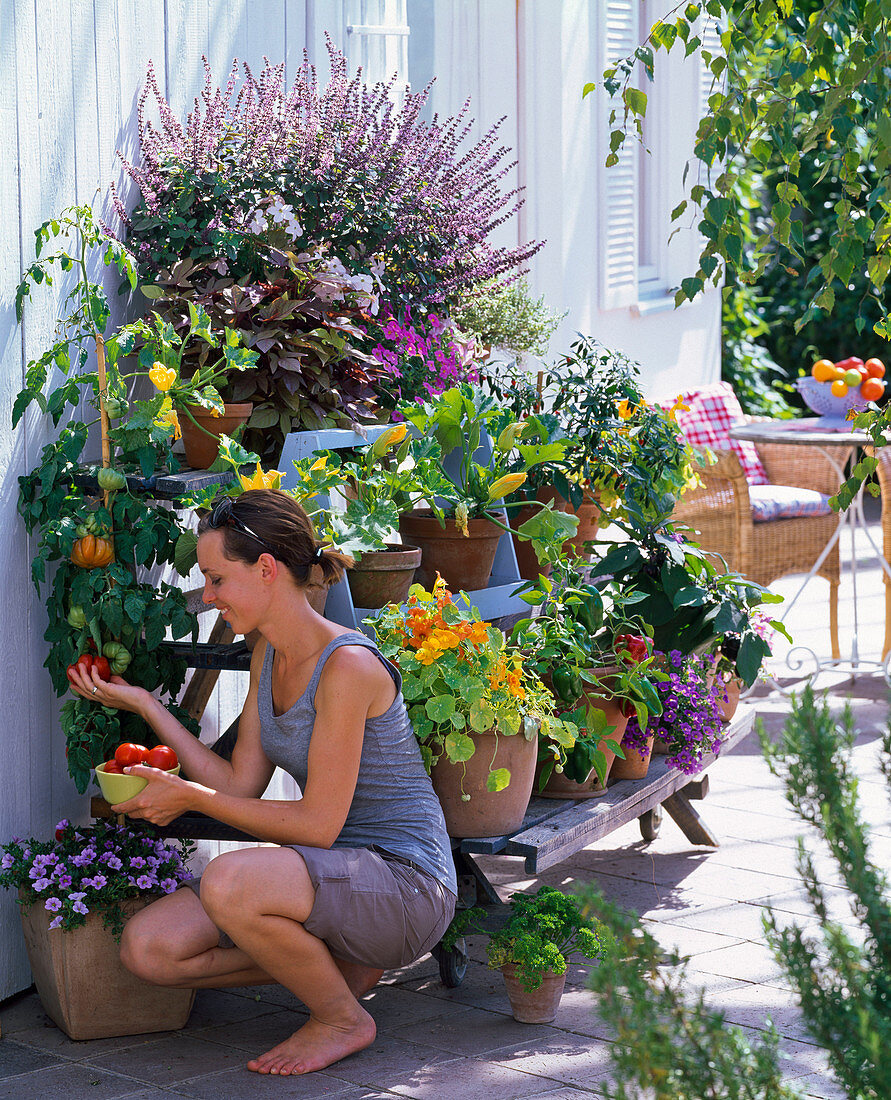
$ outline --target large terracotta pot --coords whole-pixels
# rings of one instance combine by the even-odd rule
[[[347,578],[354,606],[362,608],[380,608],[392,603],[402,603],[406,598],[422,556],[422,551],[418,547],[389,544],[384,550],[363,553],[359,555],[353,568],[347,571]]]
[[[577,534],[564,545],[566,547],[571,547],[574,553],[580,556],[584,554],[584,543],[596,537],[602,512],[596,500],[596,495],[592,495],[587,490],[579,506],[575,509],[568,501],[563,501],[557,506],[563,511],[575,514],[579,520]]]
[[[197,423],[196,425],[185,411],[179,417],[187,465],[193,469],[208,469],[217,459],[219,452],[219,437],[224,434],[231,436],[237,427],[247,422],[251,415],[253,407],[251,403],[226,403],[223,416],[212,416],[209,411],[200,407],[190,407],[189,412]]]
[[[566,973],[558,974],[549,971],[543,976],[541,984],[533,990],[527,990],[518,977],[516,964],[506,963],[501,967],[514,1019],[522,1023],[542,1024],[552,1022],[556,1016],[565,985]]]
[[[522,823],[532,791],[537,755],[537,739],[528,740],[521,734],[496,736],[494,731],[471,734],[476,745],[474,755],[463,763],[454,764],[443,755],[434,765],[431,774],[434,788],[442,806],[449,835],[456,838],[495,836],[515,832]],[[486,789],[489,770],[507,768],[511,774],[510,784],[501,791],[493,792]],[[471,795],[468,801],[463,800],[463,794]]]
[[[472,591],[487,588],[502,528],[486,518],[469,519],[467,536],[463,535],[453,519],[446,519],[444,529],[431,511],[417,510],[399,517],[399,532],[404,544],[420,548],[422,552],[421,563],[415,574],[415,580],[429,590],[435,581],[438,571],[452,591]]]
[[[646,778],[655,738],[651,736],[647,738],[645,751],[642,755],[636,747],[623,740],[622,749],[625,754],[624,760],[617,756],[613,762],[609,778],[616,779],[639,779]]]
[[[194,990],[155,986],[142,981],[126,970],[119,958],[119,948],[110,931],[103,928],[101,914],[90,913],[83,928],[67,931],[48,928],[52,915],[39,905],[21,907],[21,920],[29,962],[40,999],[47,1014],[73,1040],[88,1040],[180,1029],[186,1024],[195,996]],[[128,916],[140,910],[149,901],[135,900],[127,904]]]

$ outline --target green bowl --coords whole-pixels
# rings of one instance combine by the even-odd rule
[[[133,775],[106,773],[103,764],[95,767],[95,773],[102,795],[109,804],[114,805],[127,801],[144,789],[148,782],[145,778]],[[168,770],[168,774],[178,775],[180,771],[179,763],[175,768]]]

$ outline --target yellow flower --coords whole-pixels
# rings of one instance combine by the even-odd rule
[[[382,433],[371,447],[371,454],[376,458],[380,458],[387,454],[390,449],[402,442],[406,435],[408,430],[408,423],[404,422],[390,426],[384,433]]]
[[[239,474],[239,480],[244,491],[255,489],[277,489],[281,487],[282,472],[277,470],[263,471],[258,461],[255,473],[249,477]]]
[[[689,411],[689,406],[683,402],[682,398],[679,396],[675,401],[672,407],[668,410],[667,415],[672,422],[677,422],[677,413],[682,412]]]
[[[159,361],[155,361],[152,367],[149,371],[149,378],[159,391],[166,393],[175,382],[177,376],[176,371],[171,368],[167,368]]]
[[[496,480],[489,488],[489,501],[492,502],[510,494],[523,485],[527,478],[526,473],[514,473],[504,475]]]
[[[465,537],[469,537],[468,518],[468,508],[465,502],[460,502],[456,505],[455,514],[455,521],[457,527]]]
[[[316,472],[321,470],[325,468],[327,460],[325,456],[322,456],[314,462],[310,468],[310,472]]]
[[[620,419],[625,420],[631,419],[634,415],[635,411],[635,406],[631,405],[627,399],[622,399],[617,406],[617,413]]]
[[[158,416],[154,419],[154,424],[159,427],[167,427],[173,434],[174,441],[181,439],[181,430],[177,413],[169,399],[166,399],[162,406]]]

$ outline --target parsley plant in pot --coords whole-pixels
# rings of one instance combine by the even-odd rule
[[[120,961],[116,944],[125,923],[133,914],[189,877],[185,865],[193,847],[188,841],[178,847],[159,841],[151,827],[101,820],[79,829],[62,820],[57,826],[53,840],[15,838],[0,850],[0,886],[18,891],[24,937],[37,990],[45,1011],[71,1039],[84,1040],[179,1029],[186,1024],[194,998],[194,990],[150,985],[131,975]]]
[[[534,894],[513,893],[510,900],[510,912],[506,922],[495,931],[487,933],[480,924],[485,912],[478,908],[459,911],[442,942],[449,945],[466,933],[476,931],[488,935],[486,949],[489,967],[502,971],[514,1018],[520,1023],[549,1023],[555,1019],[564,988],[569,956],[576,953],[589,960],[599,960],[604,954],[606,927],[584,915],[577,899],[549,886],[543,886]]]
[[[450,836],[492,836],[514,831],[523,819],[533,784],[539,735],[568,749],[575,742],[576,726],[557,715],[554,698],[534,675],[526,669],[521,653],[507,646],[502,631],[481,620],[477,609],[451,595],[440,577],[429,592],[413,584],[406,605],[389,605],[367,620],[373,627],[381,653],[399,667],[403,682],[402,690],[422,754],[443,807]]]

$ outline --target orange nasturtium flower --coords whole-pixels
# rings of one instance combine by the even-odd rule
[[[620,419],[625,420],[631,419],[635,414],[638,408],[643,408],[647,404],[642,399],[638,405],[632,405],[627,399],[623,399],[617,403],[617,414]]]
[[[255,472],[249,477],[239,474],[239,480],[244,491],[255,489],[279,489],[281,485],[282,472],[277,470],[263,471],[259,461]]]
[[[151,381],[159,391],[166,393],[172,386],[176,380],[177,375],[175,370],[171,368],[167,368],[159,361],[155,361],[148,373]]]

